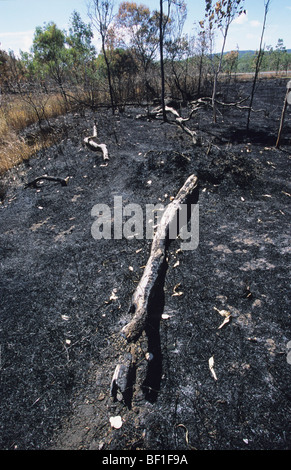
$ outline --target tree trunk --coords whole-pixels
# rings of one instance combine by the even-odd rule
[[[221,70],[224,51],[229,27],[229,24],[227,24],[224,35],[222,50],[221,51],[219,63],[217,71],[215,73],[213,89],[212,97],[213,117],[213,122],[215,123],[217,122],[216,105],[216,98],[217,90],[218,76]]]
[[[260,42],[260,46],[258,56],[256,62],[256,66],[254,78],[252,87],[250,104],[249,107],[247,121],[247,125],[246,130],[248,134],[249,131],[250,119],[255,91],[256,85],[257,80],[261,64],[262,57],[264,52],[262,47],[265,28],[266,26],[266,20],[269,6],[270,0],[267,0],[266,4],[265,5],[265,9],[263,25]]]
[[[287,97],[290,91],[291,90],[287,88],[287,92],[286,93],[283,107],[281,117],[279,130],[277,139],[276,144],[276,148],[279,148],[283,127],[285,116],[286,111],[288,103],[287,101]]]
[[[111,76],[110,66],[106,51],[105,44],[105,40],[102,36],[102,49],[107,70],[108,83],[109,87],[110,98],[112,110],[113,115],[115,112],[115,105],[114,100],[112,83]]]
[[[160,36],[159,40],[160,44],[160,58],[161,80],[161,103],[162,105],[163,119],[166,123],[167,119],[165,108],[165,81],[164,68],[163,47],[164,37],[163,16],[163,0],[160,0],[160,22],[159,24]]]

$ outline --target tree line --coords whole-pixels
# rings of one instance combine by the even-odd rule
[[[233,20],[244,12],[244,0],[223,0],[216,2],[205,0],[205,17],[196,23],[193,35],[184,33],[184,27],[187,16],[187,6],[185,0],[160,0],[159,9],[152,11],[148,6],[127,1],[120,2],[116,13],[112,0],[90,0],[88,8],[88,23],[84,22],[78,12],[74,11],[71,16],[68,31],[61,30],[53,21],[36,28],[30,52],[20,52],[20,57],[16,57],[14,53],[0,50],[0,84],[2,93],[19,93],[33,105],[33,99],[38,93],[47,94],[57,91],[62,98],[65,110],[75,105],[89,106],[93,109],[104,104],[112,107],[113,111],[117,108],[122,109],[127,103],[138,103],[149,104],[154,98],[160,98],[163,104],[167,94],[184,102],[211,92],[215,117],[215,98],[219,76],[235,77],[237,73],[254,72],[258,63],[258,53],[260,52],[260,69],[265,71],[270,70],[277,72],[289,70],[291,63],[291,53],[286,50],[282,39],[278,39],[276,47],[268,46],[262,51],[255,52],[225,51],[226,39]],[[223,45],[220,53],[214,53],[215,34],[219,31],[223,33]],[[93,44],[93,39],[96,35],[100,40],[100,51]],[[37,118],[42,119],[41,113]]]

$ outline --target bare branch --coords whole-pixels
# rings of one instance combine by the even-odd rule
[[[41,175],[43,176],[38,177],[31,181],[32,182],[27,183],[26,187],[37,187],[39,182],[43,180],[58,182],[63,186],[67,186],[68,185],[69,177],[64,178],[51,176],[45,175]]]
[[[93,135],[84,138],[84,142],[91,150],[96,151],[102,152],[104,161],[105,160],[109,160],[109,156],[108,151],[106,144],[99,144],[94,140],[97,139],[97,129],[96,125],[94,125],[93,130]]]

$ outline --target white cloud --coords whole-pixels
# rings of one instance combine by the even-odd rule
[[[7,51],[12,50],[17,55],[20,49],[24,52],[28,52],[33,42],[34,30],[11,32],[0,33],[0,48]]]
[[[260,21],[256,20],[252,20],[251,22],[250,20],[250,25],[253,27],[257,27],[261,26],[261,25]]]
[[[233,24],[237,24],[239,25],[244,24],[248,22],[248,12],[244,13],[241,14],[241,15],[234,19]]]
[[[257,20],[250,20],[248,11],[245,12],[247,13],[242,13],[241,15],[234,19],[233,24],[236,25],[241,25],[245,26],[249,25],[253,27],[257,27],[261,26],[261,22]]]

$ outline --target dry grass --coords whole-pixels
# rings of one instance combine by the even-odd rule
[[[40,133],[38,138],[32,143],[26,142],[24,138],[20,136],[19,132],[30,125],[38,122],[40,117],[48,122],[52,118],[65,113],[66,109],[64,105],[64,101],[60,94],[47,95],[43,94],[36,94],[30,95],[28,94],[24,96],[3,96],[0,105],[0,175],[9,169],[32,156],[42,148],[49,146],[53,141],[51,133],[43,134]]]
[[[291,71],[285,72],[287,71],[283,71],[275,72],[270,71],[266,72],[259,72],[258,77],[260,79],[265,79],[280,78],[288,80],[289,79],[287,78],[291,76]],[[254,76],[254,73],[250,73],[244,72],[242,73],[238,73],[234,74],[237,80],[243,80],[247,81],[249,80],[253,80]]]

